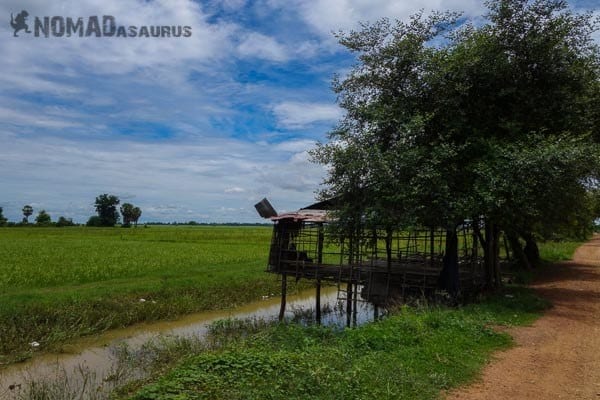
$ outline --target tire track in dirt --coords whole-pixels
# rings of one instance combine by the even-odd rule
[[[539,295],[551,301],[553,306],[531,326],[509,329],[508,333],[514,338],[516,345],[511,349],[495,354],[491,362],[485,367],[480,380],[469,386],[447,393],[446,400],[566,399],[600,399],[600,236],[595,236],[591,241],[578,248],[572,261],[551,266],[532,286]]]

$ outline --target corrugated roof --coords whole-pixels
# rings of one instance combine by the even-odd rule
[[[288,219],[297,222],[297,221],[316,222],[326,222],[330,221],[327,210],[302,209],[295,212],[284,213],[274,217],[270,217],[272,221],[279,221]]]

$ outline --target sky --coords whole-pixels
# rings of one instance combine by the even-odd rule
[[[278,211],[292,211],[312,203],[327,170],[311,162],[308,152],[319,141],[327,141],[327,134],[343,115],[330,86],[334,74],[342,76],[356,63],[352,55],[338,43],[332,33],[357,28],[360,21],[374,21],[382,17],[405,19],[421,9],[462,11],[467,19],[480,20],[486,9],[479,0],[255,0],[1,0],[0,14],[6,22],[0,26],[0,206],[10,221],[21,221],[23,205],[32,205],[35,215],[44,208],[55,221],[60,215],[84,223],[94,212],[95,197],[106,192],[142,208],[141,221],[262,222],[253,205],[266,196]],[[84,18],[86,24],[89,16],[114,16],[116,26],[190,26],[190,37],[70,37],[18,32],[15,38],[9,20],[23,10],[29,11],[27,22],[33,33],[35,17]],[[599,11],[598,0],[570,1],[574,9]]]

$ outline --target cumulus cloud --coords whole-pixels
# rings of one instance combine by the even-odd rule
[[[445,10],[462,11],[469,17],[481,15],[484,9],[483,1],[475,0],[423,0],[416,2],[389,0],[271,0],[267,3],[274,7],[293,7],[295,12],[316,32],[324,37],[331,38],[331,33],[341,30],[346,31],[357,27],[359,22],[374,21],[383,17],[405,19],[422,9],[428,12],[435,10]]]
[[[4,144],[0,149],[0,180],[5,182],[0,206],[5,206],[5,214],[14,220],[21,211],[14,206],[23,203],[35,203],[55,214],[66,215],[82,222],[93,213],[92,200],[100,193],[112,193],[122,196],[135,195],[135,203],[142,208],[144,220],[170,220],[190,209],[194,215],[210,215],[216,218],[220,207],[234,208],[238,210],[235,218],[223,219],[254,221],[257,217],[253,209],[254,199],[267,195],[280,199],[284,204],[292,198],[293,207],[312,202],[313,194],[322,178],[322,169],[307,162],[299,163],[276,148],[267,153],[257,151],[257,145],[232,139],[214,138],[209,142],[179,143],[141,143],[129,141],[95,141],[81,142],[64,139],[38,139],[21,137],[6,141],[8,134],[0,134],[0,139]],[[241,200],[231,194],[246,194],[246,198]],[[247,185],[254,187],[251,191],[242,188]],[[85,206],[79,209],[72,205]]]
[[[300,129],[317,122],[328,122],[335,123],[342,115],[342,110],[336,105],[332,104],[312,103],[288,101],[277,104],[272,107],[273,112],[277,119],[280,126],[292,129]]]
[[[276,151],[299,153],[304,152],[311,149],[315,147],[316,142],[314,140],[304,139],[294,139],[285,141],[275,144],[272,148]]]
[[[259,221],[252,204],[266,196],[280,209],[294,210],[311,203],[325,173],[324,167],[310,162],[308,152],[343,115],[328,87],[333,72],[348,71],[354,60],[334,40],[330,31],[354,29],[360,21],[373,21],[383,16],[403,19],[422,8],[462,10],[469,17],[479,17],[484,8],[480,0],[425,0],[413,3],[390,0],[221,0],[64,0],[53,2],[38,0],[4,0],[0,5],[0,14],[6,17],[23,9],[30,11],[30,28],[35,16],[85,17],[92,15],[113,15],[118,25],[181,25],[193,27],[191,38],[35,38],[25,34],[13,39],[9,24],[0,24],[0,51],[4,56],[0,69],[0,181],[2,185],[0,204],[11,220],[19,219],[21,206],[32,202],[51,213],[85,221],[93,212],[93,200],[100,192],[135,197],[135,203],[143,209],[143,220],[168,220]]]
[[[30,0],[19,2],[5,2],[0,7],[0,14],[5,15],[23,9],[29,10],[31,27],[36,16],[42,17],[46,16],[81,17],[110,15],[115,17],[117,25],[130,26],[191,26],[193,35],[188,38],[100,38],[92,37],[50,38],[44,41],[25,34],[18,40],[2,41],[13,64],[21,65],[25,61],[30,61],[29,65],[37,65],[42,59],[48,64],[60,64],[71,67],[81,65],[106,74],[126,73],[141,68],[168,66],[175,66],[190,60],[207,64],[227,55],[227,44],[234,27],[224,23],[210,24],[198,3],[188,0],[176,0],[172,1],[160,0],[149,1],[133,0],[113,0],[101,1],[95,0],[48,2]],[[2,33],[10,34],[10,27],[2,25]]]
[[[273,38],[256,32],[251,32],[244,38],[238,46],[237,49],[240,54],[245,57],[254,57],[279,62],[286,61],[288,57],[287,51],[284,46],[280,44]]]

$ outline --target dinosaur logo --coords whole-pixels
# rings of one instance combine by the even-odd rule
[[[26,24],[26,20],[29,15],[27,11],[23,10],[22,12],[18,14],[15,18],[13,18],[13,14],[11,12],[11,20],[10,24],[14,31],[13,35],[14,37],[18,37],[17,33],[21,30],[25,30],[26,33],[31,33],[31,32],[27,23]]]

